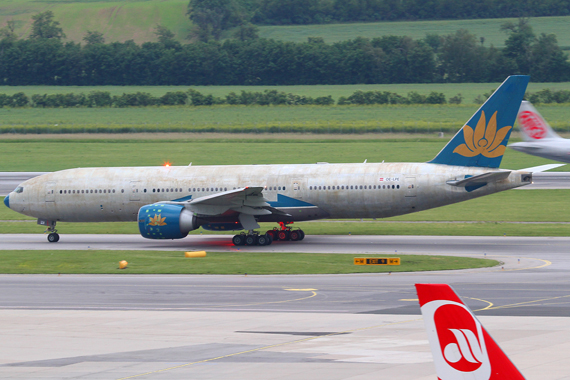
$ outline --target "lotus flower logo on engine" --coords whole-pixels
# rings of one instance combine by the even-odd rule
[[[167,217],[161,217],[161,214],[156,214],[154,215],[156,216],[148,218],[150,219],[148,225],[151,226],[163,226],[168,225],[164,222],[166,218]]]

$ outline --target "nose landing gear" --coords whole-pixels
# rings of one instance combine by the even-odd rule
[[[55,228],[56,224],[56,222],[54,221],[50,221],[38,220],[38,224],[45,225],[49,227],[46,229],[45,233],[49,233],[47,237],[48,242],[53,243],[55,243],[59,241],[60,237]]]

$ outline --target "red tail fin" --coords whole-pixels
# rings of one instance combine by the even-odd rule
[[[417,291],[421,309],[429,339],[437,374],[440,380],[525,380],[522,375],[487,332],[471,311],[461,300],[449,285],[443,284],[416,284]]]

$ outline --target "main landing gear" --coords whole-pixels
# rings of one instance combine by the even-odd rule
[[[300,229],[294,230],[290,227],[286,226],[289,224],[293,224],[293,222],[279,222],[280,228],[276,227],[272,230],[267,231],[267,234],[271,234],[274,240],[289,241],[300,241],[304,239],[305,235],[304,231]]]
[[[244,246],[242,245],[253,246],[257,245],[260,246],[266,246],[271,244],[273,240],[270,234],[266,234],[262,235],[257,232],[249,231],[249,233],[247,234],[243,232],[233,237],[232,241],[235,246]]]
[[[250,246],[257,245],[261,246],[266,245],[271,245],[273,241],[300,241],[304,239],[305,233],[300,229],[293,230],[292,228],[286,225],[292,224],[294,222],[279,222],[280,228],[276,227],[273,229],[268,231],[263,235],[254,231],[249,231],[247,234],[243,232],[233,237],[232,241],[235,246],[241,246],[245,245]]]

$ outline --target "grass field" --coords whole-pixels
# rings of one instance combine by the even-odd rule
[[[30,33],[31,25],[31,15],[48,10],[53,11],[56,20],[60,23],[69,41],[81,42],[87,31],[98,31],[103,33],[107,42],[133,40],[138,43],[158,40],[153,32],[156,25],[160,24],[165,26],[175,33],[177,39],[183,41],[187,38],[191,24],[186,15],[188,0],[135,1],[75,0],[56,1],[44,0],[39,1],[33,0],[0,0],[0,25],[4,26],[7,20],[12,19],[16,22],[16,33],[21,37],[25,37]]]
[[[54,108],[50,109],[28,108],[16,109],[0,108],[0,140],[3,134],[114,133],[154,133],[189,132],[204,133],[208,132],[223,133],[302,133],[325,134],[400,133],[420,133],[435,134],[439,132],[455,133],[471,116],[479,106],[472,104],[463,105],[392,105],[370,106],[231,106],[112,108]],[[554,128],[560,132],[570,133],[570,103],[559,105],[539,105],[538,109]]]
[[[269,253],[261,252],[208,252],[205,258],[185,258],[183,252],[161,251],[49,251],[2,251],[2,261],[0,261],[0,273],[19,274],[54,273],[69,274],[241,274],[255,275],[274,274],[330,274],[428,271],[491,267],[500,264],[495,260],[443,256],[401,255],[401,266],[389,266],[353,265],[353,258],[362,256],[350,254]],[[118,269],[119,260],[126,260],[129,264],[124,270]],[[376,255],[366,255],[366,257],[383,257]]]
[[[0,25],[4,26],[7,20],[12,19],[16,21],[16,33],[21,37],[26,37],[30,33],[32,15],[49,9],[54,12],[56,20],[60,22],[68,40],[80,42],[88,30],[102,32],[107,42],[133,40],[138,43],[157,40],[153,32],[155,25],[161,24],[173,31],[179,41],[185,42],[190,30],[191,24],[186,15],[188,0],[135,1],[101,0],[68,0],[64,1],[48,0],[39,1],[33,0],[0,0]],[[485,19],[481,20],[458,20],[398,22],[359,23],[292,26],[260,26],[260,37],[289,41],[306,41],[308,37],[323,37],[327,43],[351,39],[360,36],[372,38],[387,35],[407,35],[417,39],[425,37],[426,33],[449,34],[461,28],[466,29],[477,36],[485,38],[485,45],[503,46],[506,36],[500,29],[500,25],[506,21],[517,21],[514,19]],[[544,33],[557,35],[559,44],[564,47],[570,47],[570,17],[543,17],[530,19],[536,34]]]
[[[311,25],[279,26],[260,26],[260,37],[296,42],[307,41],[307,37],[321,37],[329,43],[351,39],[359,36],[371,38],[389,35],[409,36],[415,39],[423,39],[427,33],[443,35],[453,33],[459,29],[466,29],[476,36],[485,38],[484,46],[502,47],[506,38],[506,34],[500,30],[500,26],[507,21],[517,22],[517,19],[481,19],[479,20],[449,20],[427,21],[404,21],[388,22]],[[530,24],[537,35],[543,33],[556,35],[560,46],[566,48],[570,48],[570,16],[562,17],[539,17],[530,19]]]
[[[461,92],[465,99],[462,105],[392,105],[358,106],[211,106],[193,107],[189,106],[128,108],[0,108],[0,135],[8,133],[101,133],[159,132],[276,133],[387,133],[394,132],[417,133],[456,132],[479,107],[472,101],[476,97],[497,87],[497,83],[480,84],[417,84],[395,85],[299,86],[257,86],[253,87],[235,86],[194,87],[205,94],[224,96],[232,91],[260,91],[270,89],[314,97],[330,95],[337,99],[341,96],[348,96],[358,90],[369,91],[390,91],[405,95],[411,91],[427,94],[432,91],[442,92],[449,98]],[[77,93],[95,90],[109,91],[113,94],[132,93],[139,91],[151,93],[155,96],[160,96],[169,91],[180,91],[188,88],[158,86],[128,87],[114,86],[108,87],[0,86],[0,93],[13,94],[20,91],[29,95],[73,92]],[[537,105],[542,114],[558,131],[570,133],[570,104]],[[570,90],[570,83],[530,83],[529,92],[536,92],[546,88],[557,90]]]
[[[310,140],[289,140],[285,137],[280,140],[248,140],[230,139],[222,141],[210,140],[201,140],[198,144],[190,137],[186,139],[180,138],[176,140],[66,140],[62,141],[42,140],[0,141],[0,171],[52,171],[78,167],[109,166],[159,166],[168,161],[174,165],[185,166],[191,162],[195,165],[268,164],[303,163],[327,162],[336,163],[362,162],[366,159],[370,162],[422,162],[429,161],[440,151],[450,138],[421,140],[417,139],[377,140]],[[514,169],[520,169],[554,162],[546,159],[528,155],[508,149],[500,167]],[[557,170],[566,171],[569,167],[563,166]]]

